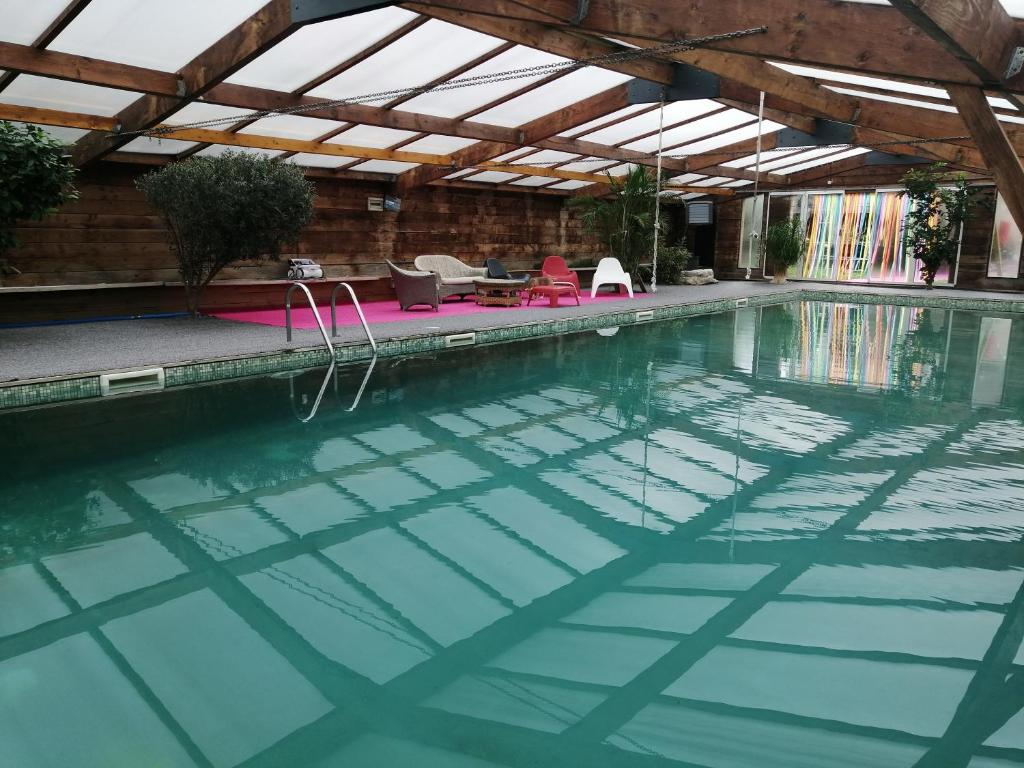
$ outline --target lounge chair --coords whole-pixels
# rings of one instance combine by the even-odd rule
[[[440,301],[439,282],[437,275],[431,272],[407,270],[399,267],[386,259],[401,309],[406,310],[412,306],[422,304],[430,305],[434,311],[438,311]]]
[[[542,276],[549,277],[556,282],[572,282],[578,290],[580,285],[578,276],[576,272],[570,270],[564,259],[559,256],[548,256],[544,261],[542,265]]]
[[[605,285],[615,285],[624,286],[630,298],[633,298],[632,280],[630,275],[624,271],[618,259],[613,257],[605,257],[600,260],[595,272],[591,289],[591,298],[595,297],[600,286]]]
[[[485,260],[485,267],[488,279],[495,279],[517,281],[526,284],[531,278],[530,274],[525,272],[517,273],[509,273],[500,260],[493,258],[489,258]]]
[[[420,255],[415,258],[414,262],[417,270],[435,273],[440,278],[439,291],[441,300],[450,295],[458,295],[460,299],[467,295],[475,295],[475,280],[487,277],[487,268],[474,268],[449,255]]]

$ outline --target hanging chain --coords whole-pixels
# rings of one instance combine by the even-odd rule
[[[324,101],[279,109],[254,111],[233,116],[197,121],[175,126],[166,126],[123,132],[121,136],[141,135],[152,136],[164,136],[178,131],[201,128],[284,115],[295,115],[343,106],[363,104],[450,90],[570,72],[592,66],[606,66],[683,51],[710,44],[766,33],[767,27],[762,26],[732,32],[674,41],[649,48],[636,48],[595,56],[449,80],[441,83],[386,90],[355,97]]]

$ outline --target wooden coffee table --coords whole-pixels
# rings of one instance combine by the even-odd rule
[[[481,306],[521,306],[521,292],[527,287],[522,281],[482,279],[475,281],[476,297],[477,304]]]

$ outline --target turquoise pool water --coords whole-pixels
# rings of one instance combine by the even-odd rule
[[[944,310],[806,303],[768,307],[597,333],[378,362],[352,411],[367,367],[340,370],[336,381],[319,371],[0,415],[0,764],[3,768],[185,766],[437,767],[540,766],[706,766],[714,768],[1004,767],[1024,762],[1024,318]]]

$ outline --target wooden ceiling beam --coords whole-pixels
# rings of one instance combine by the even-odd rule
[[[65,7],[33,41],[31,47],[40,50],[44,49],[87,8],[92,0],[71,0]],[[5,89],[18,77],[19,71],[5,71],[0,77],[0,93]]]
[[[217,41],[179,70],[177,74],[184,83],[184,96],[175,97],[146,94],[117,114],[117,119],[126,134],[113,135],[95,130],[78,140],[72,150],[73,161],[78,165],[86,164],[130,142],[135,137],[129,132],[146,129],[160,122],[190,101],[201,95],[302,25],[292,20],[291,3],[287,0],[271,0],[266,5]]]
[[[995,180],[998,189],[1019,228],[1024,232],[1024,168],[1015,148],[992,110],[983,90],[979,87],[950,85],[948,89],[951,99],[968,125],[986,163]]]
[[[631,36],[654,42],[703,37],[763,25],[767,32],[714,43],[710,48],[749,56],[833,68],[853,68],[859,72],[904,77],[915,80],[978,84],[978,77],[961,61],[925,34],[893,7],[836,0],[788,0],[751,4],[749,0],[690,0],[684,3],[667,3],[662,0],[590,0],[585,16],[577,22],[578,0],[537,0],[528,6],[509,0],[423,0],[422,4],[453,11],[530,22],[553,28],[616,38]]]
[[[0,104],[0,120],[30,123],[51,126],[76,128],[89,130],[112,131],[116,129],[117,121],[113,118],[33,107],[28,107],[5,104]]]

